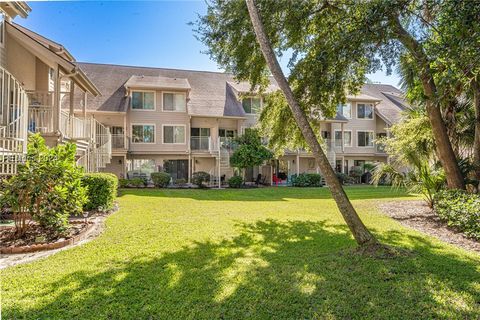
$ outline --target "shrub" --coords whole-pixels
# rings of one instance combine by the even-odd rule
[[[242,177],[237,175],[238,176],[233,176],[228,180],[228,184],[230,188],[239,188],[241,187],[243,183],[243,179]]]
[[[336,175],[338,179],[342,185],[348,183],[349,179],[348,175],[345,174],[340,172],[337,172]]]
[[[83,169],[76,166],[75,160],[76,148],[74,144],[60,145],[54,148],[48,148],[40,135],[36,134],[30,136],[28,141],[26,162],[18,166],[18,173],[6,182],[0,204],[12,208],[16,229],[16,237],[22,237],[26,233],[28,226],[26,217],[28,213],[45,231],[57,234],[63,233],[68,228],[68,216],[82,213],[83,206],[87,201],[86,188],[82,186],[81,180]]]
[[[138,178],[133,178],[128,180],[130,186],[139,188],[140,187],[144,187],[145,185],[145,180],[137,177]]]
[[[454,227],[465,233],[469,237],[479,240],[480,238],[480,196],[476,194],[470,194],[460,190],[448,190],[439,192],[435,194],[434,208],[435,212],[450,226]]]
[[[119,179],[118,181],[119,185],[119,188],[125,188],[129,187],[130,183],[131,182],[127,179]]]
[[[193,173],[192,178],[192,183],[196,185],[200,188],[202,188],[206,187],[204,184],[204,183],[209,181],[210,179],[210,174],[206,172],[200,171],[201,172],[197,172]]]
[[[322,178],[320,174],[307,173],[303,173],[301,174],[292,176],[292,186],[299,187],[320,187],[321,185],[321,180]]]
[[[176,179],[175,182],[176,185],[183,186],[187,183],[187,180],[185,179]]]
[[[107,210],[112,208],[115,199],[117,194],[118,182],[117,176],[111,173],[88,173],[83,176],[82,181],[82,185],[86,187],[88,196],[88,202],[84,206],[84,210]]]
[[[163,188],[168,186],[170,182],[171,178],[170,174],[169,174],[165,172],[152,172],[150,176],[155,186],[158,187]]]

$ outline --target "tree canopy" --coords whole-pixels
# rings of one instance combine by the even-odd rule
[[[236,139],[236,143],[238,143],[238,147],[235,151],[230,158],[230,164],[234,167],[241,169],[262,165],[266,161],[272,159],[273,155],[271,151],[266,148],[262,143],[257,129],[247,129],[244,134]]]

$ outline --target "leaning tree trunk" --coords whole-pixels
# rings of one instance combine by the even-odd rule
[[[475,172],[477,180],[480,180],[480,85],[475,79],[472,83],[473,96],[473,100],[475,113],[475,133],[473,149],[473,161],[475,169]]]
[[[269,68],[276,81],[283,92],[295,119],[306,141],[310,147],[315,158],[318,163],[340,212],[345,220],[355,239],[359,245],[373,245],[378,243],[375,238],[364,225],[348,198],[326,157],[305,114],[297,102],[280,66],[265,32],[263,24],[260,19],[259,14],[255,5],[255,0],[246,0],[247,5],[250,17],[259,45]]]
[[[420,43],[407,32],[401,24],[397,16],[392,16],[390,21],[393,31],[400,42],[404,45],[414,58],[420,70],[420,79],[422,84],[423,92],[426,98],[426,110],[432,127],[432,131],[436,145],[436,153],[441,163],[446,175],[447,181],[447,185],[449,189],[465,189],[464,180],[448,135],[446,126],[442,117],[439,105],[436,101],[437,90],[430,67],[429,61]]]

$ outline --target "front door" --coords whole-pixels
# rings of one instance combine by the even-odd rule
[[[166,160],[164,163],[164,171],[170,174],[173,180],[182,179],[188,180],[188,160]]]

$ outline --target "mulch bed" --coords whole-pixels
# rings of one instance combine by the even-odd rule
[[[42,243],[47,243],[61,241],[71,238],[79,234],[87,228],[87,224],[83,223],[71,223],[70,227],[65,234],[61,235],[57,235],[47,234],[40,226],[36,224],[32,224],[27,231],[24,237],[18,239],[13,236],[15,231],[14,227],[8,228],[4,228],[0,229],[0,240],[1,244],[0,247],[19,246],[27,246]]]
[[[70,245],[83,239],[86,232],[92,227],[92,223],[86,223],[82,221],[70,221],[70,226],[66,232],[61,235],[54,235],[46,232],[37,224],[31,224],[25,235],[19,239],[14,237],[15,228],[13,227],[0,229],[0,253],[4,254],[11,253],[21,253],[32,252],[55,249]]]
[[[403,200],[401,201],[378,202],[378,206],[381,211],[394,219],[399,221],[402,225],[409,227],[421,232],[435,237],[443,241],[471,251],[480,252],[480,242],[474,240],[467,237],[461,233],[451,228],[435,214],[433,210],[427,206],[425,202],[420,200]]]

